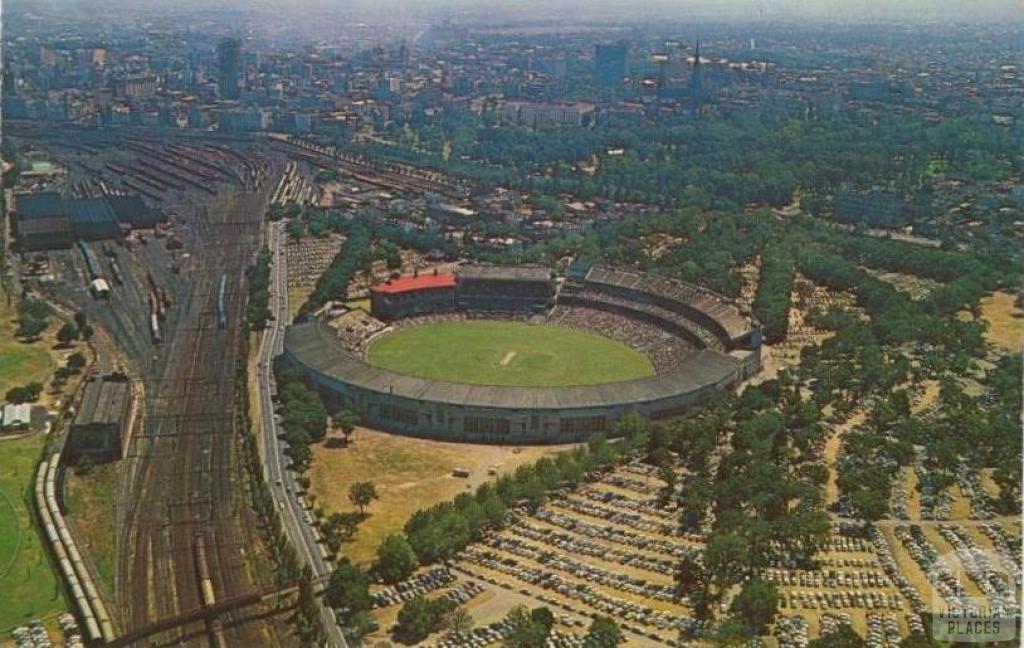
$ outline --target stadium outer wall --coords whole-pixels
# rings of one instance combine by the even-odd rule
[[[346,349],[326,325],[314,319],[288,328],[285,343],[285,361],[301,369],[333,406],[351,408],[359,414],[362,424],[406,435],[452,441],[503,444],[552,444],[584,441],[596,432],[614,436],[615,422],[632,411],[656,420],[675,416],[717,392],[757,372],[760,366],[760,349],[728,354],[702,349],[679,372],[604,385],[550,388],[479,386],[416,378],[372,367]]]

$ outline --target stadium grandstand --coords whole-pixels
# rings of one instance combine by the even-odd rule
[[[456,275],[433,275],[392,280],[371,288],[373,315],[356,310],[307,319],[288,328],[285,343],[285,360],[301,368],[335,405],[355,409],[365,423],[404,434],[444,439],[500,443],[560,443],[583,440],[595,432],[613,432],[615,421],[631,411],[656,419],[679,415],[704,398],[756,373],[760,368],[760,324],[747,311],[721,295],[674,280],[596,266],[564,282],[559,290],[550,269],[538,267],[463,266]],[[455,323],[482,319],[515,321],[574,329],[620,342],[649,359],[654,375],[600,384],[570,384],[563,386],[502,386],[458,380],[440,380],[384,369],[371,363],[367,352],[374,341],[404,329],[439,323]]]

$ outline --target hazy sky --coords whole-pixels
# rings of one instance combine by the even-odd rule
[[[952,19],[971,22],[1006,21],[1024,21],[1024,0],[0,0],[5,4],[22,6],[35,4],[46,7],[85,11],[111,5],[156,9],[160,7],[245,8],[282,9],[289,12],[301,12],[302,8],[336,9],[345,14],[354,11],[382,15],[480,14],[496,17],[559,19],[568,22],[607,18],[616,19],[667,17],[733,20],[792,20],[877,22],[894,19],[916,21]]]

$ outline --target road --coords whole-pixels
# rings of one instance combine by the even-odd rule
[[[311,524],[311,516],[298,497],[299,492],[294,473],[288,469],[284,451],[287,444],[278,438],[278,427],[275,418],[272,390],[273,384],[272,359],[283,352],[284,333],[288,322],[287,266],[283,250],[284,230],[280,223],[273,223],[269,235],[269,245],[272,255],[269,307],[273,316],[261,339],[258,358],[260,425],[264,451],[264,474],[279,510],[285,531],[303,563],[311,567],[315,577],[329,575],[333,566],[323,558],[316,533]],[[330,644],[339,648],[348,648],[332,610],[321,601],[319,607],[322,623]]]

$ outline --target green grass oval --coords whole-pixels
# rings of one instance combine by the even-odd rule
[[[367,351],[367,362],[377,367],[413,376],[459,383],[502,386],[547,387],[602,384],[629,380],[654,375],[654,369],[647,357],[623,343],[597,334],[563,327],[507,321],[479,320],[454,322],[436,322],[397,330],[374,341]]]

